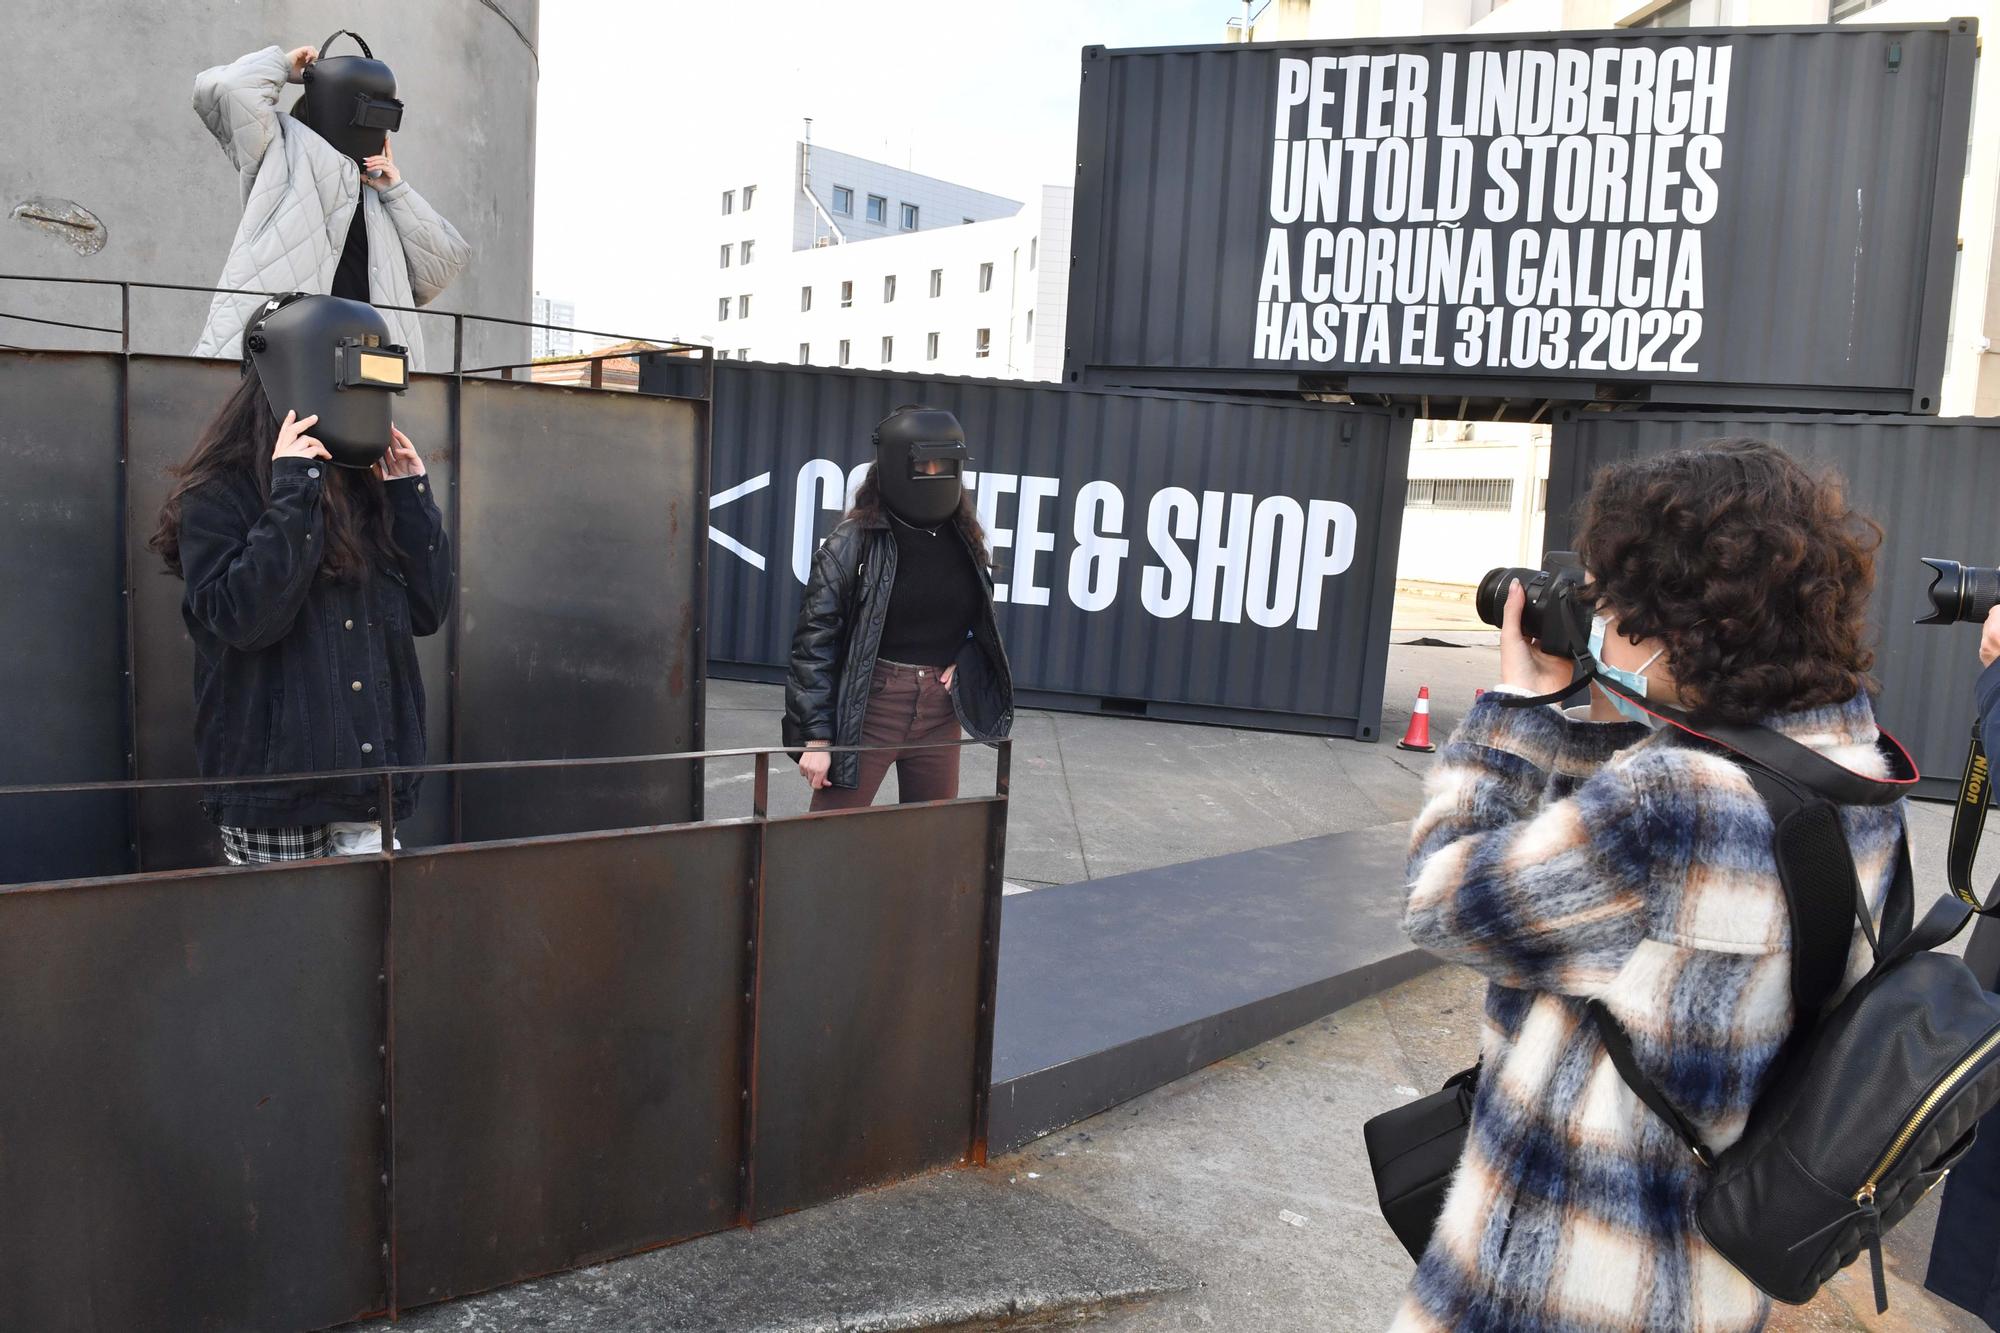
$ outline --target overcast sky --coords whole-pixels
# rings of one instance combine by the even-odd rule
[[[1041,183],[1072,183],[1080,50],[1084,45],[1130,46],[1215,43],[1240,5],[1221,0],[777,0],[697,4],[682,0],[561,0],[541,6],[534,287],[574,302],[580,327],[670,337],[678,295],[714,254],[688,240],[689,225],[705,226],[714,201],[704,187],[694,199],[690,182],[732,149],[798,139],[804,117],[813,116],[815,143],[1027,201]]]

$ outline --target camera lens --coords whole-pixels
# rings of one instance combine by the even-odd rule
[[[1480,582],[1475,597],[1475,610],[1483,622],[1496,628],[1502,626],[1505,607],[1511,583],[1517,580],[1532,594],[1537,581],[1546,580],[1547,575],[1537,568],[1503,567],[1489,571]],[[1527,615],[1533,608],[1524,606],[1524,630]]]
[[[1922,561],[1935,571],[1927,592],[1932,608],[1931,613],[1915,622],[1921,624],[1945,624],[1983,621],[1995,605],[2000,605],[2000,568],[1968,566],[1955,561],[1926,557]]]

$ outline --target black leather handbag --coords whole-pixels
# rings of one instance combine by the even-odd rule
[[[1441,1091],[1375,1116],[1362,1126],[1382,1214],[1413,1259],[1420,1258],[1430,1239],[1466,1141],[1480,1070],[1477,1064],[1450,1077]]]

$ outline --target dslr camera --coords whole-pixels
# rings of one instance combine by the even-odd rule
[[[1984,621],[1994,606],[2000,603],[2000,569],[1963,565],[1956,561],[1926,557],[1921,560],[1934,571],[1928,594],[1932,609],[1930,614],[1917,620],[1917,624],[1946,624]]]
[[[1575,553],[1559,551],[1546,554],[1543,568],[1503,567],[1489,571],[1480,582],[1474,602],[1481,621],[1497,628],[1502,625],[1504,610],[1511,584],[1518,579],[1525,591],[1521,628],[1525,637],[1535,642],[1542,652],[1569,659],[1587,652],[1594,602],[1586,588],[1583,566]]]

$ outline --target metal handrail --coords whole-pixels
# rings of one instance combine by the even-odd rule
[[[216,287],[138,280],[13,273],[0,273],[0,282],[35,282],[115,288],[121,292],[121,323],[117,329],[91,325],[63,325],[121,336],[121,351],[130,351],[132,289],[223,295],[280,296],[288,293],[261,289]],[[654,343],[661,352],[683,349],[701,354],[703,360],[713,355],[713,347],[677,339],[662,339],[553,325],[541,322],[423,307],[372,303],[376,309],[452,320],[454,329],[454,371],[460,374],[475,373],[462,370],[463,325],[466,320],[511,327],[566,332],[621,341],[645,341]],[[28,322],[58,324],[62,322],[0,312],[0,317]],[[537,364],[532,360],[482,368],[489,370],[511,369]],[[584,355],[573,360],[598,360],[596,356]],[[612,356],[631,355],[628,350]]]
[[[255,774],[226,777],[170,778],[0,786],[0,797],[124,791],[138,791],[369,778],[390,779],[397,776],[441,773],[515,772],[580,767],[606,767],[679,761],[786,756],[803,747],[778,746],[715,750],[514,761],[481,761],[344,769],[274,775]],[[968,748],[989,744],[1006,747],[1011,741],[988,742],[964,737],[958,740],[892,745],[832,745],[811,747],[831,754]]]

